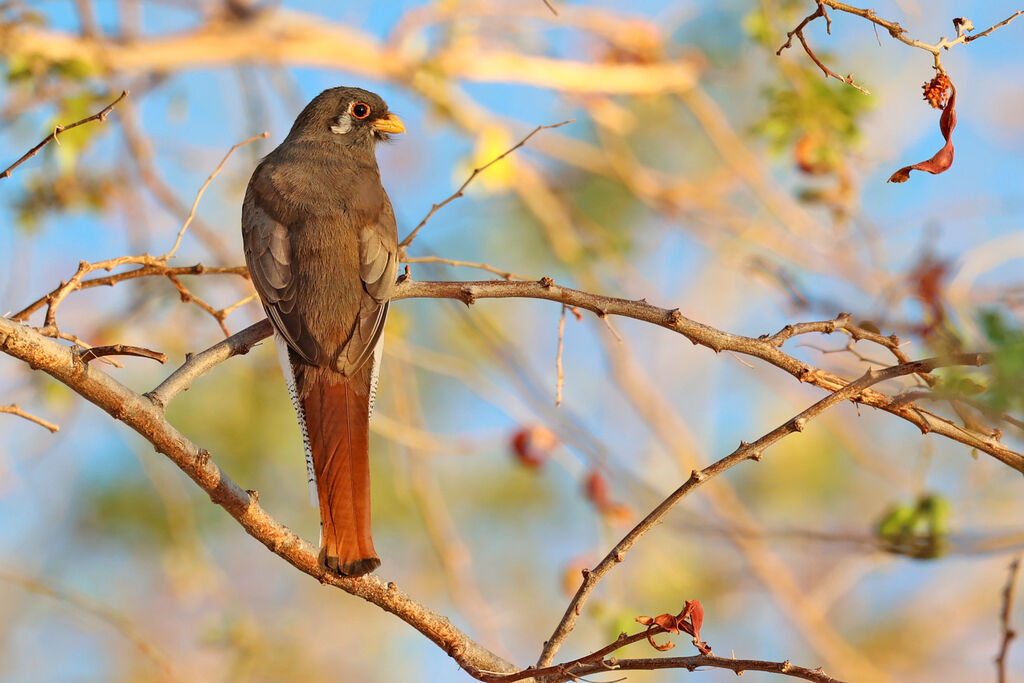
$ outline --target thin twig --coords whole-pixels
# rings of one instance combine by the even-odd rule
[[[113,345],[97,346],[79,351],[79,356],[83,361],[87,362],[100,357],[115,355],[133,356],[147,358],[155,360],[162,364],[166,363],[167,358],[164,353],[155,351],[141,347],[118,344]]]
[[[529,667],[517,673],[504,675],[476,675],[482,672],[472,672],[475,677],[488,683],[514,683],[530,677],[547,681],[584,680],[583,675],[621,669],[685,668],[692,671],[701,666],[727,669],[740,674],[747,670],[752,670],[783,674],[791,677],[823,683],[841,683],[818,669],[814,670],[793,665],[787,661],[779,662],[727,659],[712,655],[672,658],[676,666],[646,665],[650,662],[667,661],[663,659],[653,660],[630,660],[604,659],[610,654],[628,645],[647,639],[651,636],[668,632],[664,628],[656,625],[632,635],[621,633],[615,641],[585,656],[566,662],[542,668]]]
[[[559,13],[550,0],[543,0],[545,5],[555,16],[559,16]]]
[[[563,363],[564,339],[566,312],[567,306],[563,304],[561,308],[558,330],[557,348],[556,355],[556,400],[555,405],[560,406],[562,399],[562,394],[564,382]]]
[[[844,77],[833,71],[818,58],[804,36],[803,29],[812,21],[820,17],[824,17],[830,30],[831,20],[826,13],[825,6],[819,2],[816,11],[804,18],[796,28],[787,33],[787,41],[775,52],[778,57],[783,51],[790,47],[794,36],[798,38],[806,53],[817,66],[822,70],[826,77],[832,77],[841,81],[869,96],[870,92],[855,82],[852,74]]]
[[[438,210],[455,200],[463,196],[466,189],[478,175],[491,166],[525,145],[534,135],[543,130],[557,128],[576,121],[573,118],[555,124],[539,125],[512,147],[482,166],[475,168],[465,182],[451,195],[440,203],[433,204],[430,210],[420,222],[399,244],[400,253],[404,253],[405,248],[409,246],[418,233]]]
[[[421,256],[419,257],[407,257],[403,259],[403,263],[436,263],[448,265],[455,267],[470,267],[490,272],[506,280],[525,280],[536,279],[501,270],[486,263],[472,262],[446,258],[435,256]]]
[[[858,16],[886,29],[892,37],[909,46],[924,50],[932,54],[936,69],[942,71],[941,58],[941,52],[949,49],[958,44],[966,44],[978,38],[986,36],[995,30],[1008,24],[1016,18],[1024,14],[1024,10],[1019,10],[1004,20],[977,34],[969,35],[958,29],[958,34],[956,38],[950,40],[943,37],[934,44],[929,44],[919,40],[911,38],[906,35],[907,31],[899,23],[883,19],[877,15],[873,9],[865,9],[852,6],[837,0],[815,0],[820,7],[827,6],[835,10]]]
[[[129,90],[123,90],[120,96],[110,104],[102,110],[90,116],[70,124],[56,126],[54,130],[45,138],[2,172],[0,172],[0,179],[9,178],[13,170],[30,158],[34,156],[46,145],[50,142],[57,140],[58,135],[66,131],[84,124],[95,120],[104,121],[111,110],[129,94]]]
[[[174,256],[180,246],[184,235],[194,218],[200,200],[207,188],[213,180],[221,171],[233,152],[239,148],[256,140],[267,138],[269,134],[268,130],[262,133],[251,137],[232,146],[225,155],[218,166],[214,170],[202,185],[198,191],[192,204],[188,215],[177,235],[174,244],[169,252],[160,257],[159,260],[166,263],[170,258]]]
[[[12,404],[5,406],[0,406],[0,413],[5,413],[15,415],[37,424],[47,429],[52,433],[59,431],[59,426],[49,421],[31,414],[25,411],[17,404]]]
[[[1011,616],[1014,599],[1016,581],[1021,563],[1021,557],[1017,556],[1009,565],[1007,580],[1003,590],[1002,601],[1002,607],[1000,613],[1000,621],[1002,636],[999,652],[995,660],[997,671],[997,683],[1007,683],[1006,662],[1010,644],[1017,634],[1011,626]]]
[[[112,286],[120,282],[145,276],[233,274],[248,279],[248,273],[245,266],[227,267],[209,267],[200,263],[192,266],[171,267],[164,265],[143,265],[136,269],[110,275],[83,280],[79,282],[77,289],[81,290],[99,286]],[[13,321],[24,322],[30,316],[51,301],[62,288],[63,284],[41,297],[10,317]]]
[[[993,32],[993,31],[1006,25],[1018,17],[1024,14],[1024,10],[1018,10],[1007,18],[1000,22],[979,33],[969,35],[964,37],[963,41],[965,44],[986,36]],[[947,50],[950,46],[944,46]]]

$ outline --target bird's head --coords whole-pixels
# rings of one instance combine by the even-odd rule
[[[339,142],[348,146],[364,146],[372,148],[374,143],[387,139],[393,134],[405,132],[404,124],[395,114],[391,113],[383,99],[376,94],[359,88],[349,87],[336,87],[324,91],[309,103],[297,118],[288,137],[294,140],[315,140]]]

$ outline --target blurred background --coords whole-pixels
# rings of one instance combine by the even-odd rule
[[[169,250],[199,188],[232,145],[267,130],[270,137],[238,149],[209,187],[172,265],[239,266],[241,196],[255,164],[283,138],[297,112],[324,87],[358,85],[380,93],[409,129],[377,153],[403,236],[470,174],[541,124],[576,121],[538,134],[433,217],[409,250],[416,279],[485,279],[495,273],[429,261],[432,257],[489,264],[499,271],[666,306],[719,329],[754,336],[844,312],[901,338],[913,359],[953,350],[1003,350],[995,369],[942,373],[936,398],[921,404],[977,431],[1001,429],[1007,445],[1021,449],[1021,408],[1024,215],[1021,21],[942,56],[959,94],[955,163],[944,175],[913,174],[905,185],[884,182],[896,168],[928,158],[942,145],[937,112],[920,97],[933,60],[849,14],[809,25],[806,36],[820,58],[870,91],[870,96],[823,76],[799,46],[774,54],[814,2],[781,0],[582,2],[510,0],[359,3],[132,0],[0,2],[0,167],[12,162],[58,125],[88,116],[131,89],[108,119],[71,130],[0,183],[0,310],[16,312],[73,275],[80,262]],[[824,395],[759,361],[693,346],[677,334],[632,320],[566,316],[561,406],[555,407],[559,304],[529,300],[403,301],[392,306],[372,444],[374,527],[382,575],[510,661],[530,664],[561,616],[580,574],[692,471],[759,437]],[[887,414],[839,405],[753,463],[741,464],[684,501],[602,583],[561,655],[580,656],[637,627],[635,616],[679,611],[686,599],[700,599],[707,613],[702,635],[719,655],[791,661],[855,681],[992,681],[1008,563],[1024,546],[1021,475],[992,459]],[[255,541],[150,445],[53,380],[9,358],[0,360],[0,397],[61,426],[56,434],[11,415],[0,415],[0,677],[5,681],[461,681],[470,679],[443,652],[393,616],[298,573]],[[281,521],[315,542],[318,516],[308,503],[300,436],[271,344],[219,366],[171,404],[169,418]],[[104,369],[138,392],[152,389],[185,358],[225,337],[217,320],[162,276],[74,292],[60,309],[60,329],[88,344],[133,344],[164,351],[168,365],[130,357]],[[895,0],[874,7],[926,43],[954,34],[953,16],[986,28],[1019,8],[1005,0]],[[851,379],[892,357],[878,347],[835,334],[791,339],[786,351]],[[248,281],[234,274],[180,278],[234,332],[264,317]],[[629,681],[732,680],[731,672],[630,672]],[[1010,678],[1024,677],[1024,644],[1006,662]],[[655,656],[643,641],[618,655]],[[672,655],[696,653],[683,635]]]

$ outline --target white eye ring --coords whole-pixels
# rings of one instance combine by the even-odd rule
[[[330,129],[333,133],[340,134],[346,134],[351,130],[352,124],[350,115],[347,113],[337,118],[337,125],[332,126]]]

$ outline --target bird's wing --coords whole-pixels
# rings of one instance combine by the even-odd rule
[[[391,203],[385,200],[380,216],[374,224],[362,227],[359,236],[360,276],[365,294],[361,300],[359,313],[354,323],[352,333],[338,360],[338,370],[349,376],[368,360],[373,353],[382,333],[388,309],[388,303],[395,285],[397,270],[397,231]]]
[[[242,227],[245,256],[250,276],[274,327],[294,352],[304,360],[315,365],[321,360],[321,348],[310,332],[297,306],[297,279],[292,268],[292,254],[288,227],[268,214],[258,203],[250,187],[243,205]]]

